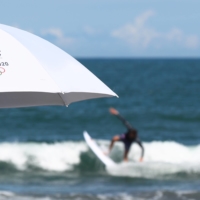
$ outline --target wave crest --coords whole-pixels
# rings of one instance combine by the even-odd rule
[[[199,164],[200,166],[200,145],[190,146],[183,145],[172,141],[165,142],[157,141],[146,143],[144,143],[145,153],[144,162],[140,163],[138,161],[140,156],[141,150],[138,145],[134,144],[131,149],[129,156],[130,162],[126,163],[122,162],[123,152],[123,147],[122,143],[116,143],[111,153],[112,159],[119,163],[118,167],[114,169],[107,168],[107,172],[111,175],[118,176],[145,177],[155,177],[161,175],[180,173],[200,173]],[[66,142],[61,142],[49,144],[47,143],[7,143],[9,142],[0,143],[0,165],[7,166],[5,163],[11,164],[10,169],[12,165],[19,170],[26,170],[30,165],[48,171],[55,171],[59,172],[77,170],[85,170],[95,168],[94,171],[102,170],[102,165],[94,155],[90,151],[85,142],[81,141],[77,142],[71,141]],[[97,140],[103,151],[108,150],[109,141],[101,140]],[[96,163],[98,163],[98,167],[96,167]]]

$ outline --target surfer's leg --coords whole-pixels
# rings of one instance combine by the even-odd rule
[[[116,141],[120,141],[120,137],[117,135],[118,136],[114,136],[111,141],[109,148],[109,152],[111,152],[113,146]]]
[[[126,150],[125,149],[124,156],[124,161],[126,161],[127,163],[128,159],[128,152],[130,151]]]
[[[125,149],[124,154],[124,161],[128,161],[128,154],[130,149],[131,143],[130,143],[126,141],[124,141],[124,145]]]

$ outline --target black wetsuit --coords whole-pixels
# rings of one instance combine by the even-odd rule
[[[142,151],[142,158],[144,154],[144,149],[142,143],[139,139],[137,135],[137,130],[134,129],[122,116],[118,114],[119,115],[116,115],[123,123],[127,128],[128,129],[126,133],[120,135],[120,141],[122,141],[123,142],[125,146],[125,150],[128,151],[129,151],[131,146],[133,142],[135,142],[141,147]],[[130,138],[129,136],[130,132],[134,132],[136,136],[134,137],[136,138]]]

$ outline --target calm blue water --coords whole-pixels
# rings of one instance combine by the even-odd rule
[[[81,199],[95,199],[99,200],[106,199],[114,200],[123,199],[143,200],[150,199],[162,200],[191,199],[200,199],[200,91],[200,60],[190,59],[80,59],[79,61],[90,70],[119,95],[119,98],[105,98],[80,102],[72,104],[67,108],[63,107],[37,107],[14,109],[0,109],[0,116],[0,199],[70,199],[74,200]],[[107,150],[110,140],[114,135],[122,133],[126,130],[118,119],[108,113],[109,107],[115,107],[139,132],[139,136],[145,147],[144,163],[138,163],[141,148],[134,144],[129,155],[129,163],[121,163],[118,169],[105,168],[88,148],[83,139],[82,131],[87,130],[97,141],[103,150]],[[121,162],[123,153],[123,147],[121,143],[116,143],[110,156],[117,162]]]

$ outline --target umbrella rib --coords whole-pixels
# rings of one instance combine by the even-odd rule
[[[62,100],[63,103],[66,107],[67,105],[65,103],[65,102],[62,97],[60,93],[58,93],[58,94]],[[63,92],[63,94],[64,94],[64,93]]]

